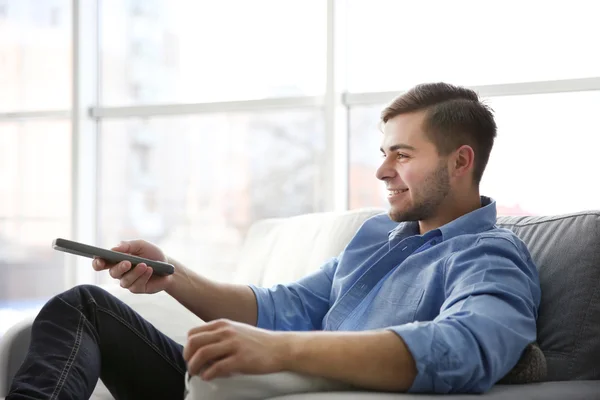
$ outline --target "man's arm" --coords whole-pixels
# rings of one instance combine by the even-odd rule
[[[270,288],[263,288],[250,285],[256,297],[258,313],[256,327],[280,331],[297,331],[320,330],[322,326],[322,321],[329,309],[333,277],[340,257],[331,259],[322,265],[320,269],[290,284],[280,284]]]
[[[415,362],[409,350],[401,338],[392,331],[371,331],[369,332],[330,332],[286,333],[289,349],[283,363],[283,369],[289,371],[338,380],[362,388],[384,391],[407,391],[412,385],[417,373]]]
[[[94,259],[92,263],[93,268],[98,271],[107,270],[111,277],[120,281],[120,285],[133,293],[142,293],[151,294],[164,290],[196,315],[205,321],[210,321],[217,318],[225,318],[253,325],[257,322],[257,304],[251,289],[246,286],[226,284],[215,282],[200,276],[173,259],[168,258],[159,247],[149,242],[142,240],[123,241],[112,250],[173,264],[175,268],[174,274],[166,276],[154,276],[151,268],[142,263],[133,267],[129,261],[124,261],[114,264],[98,258]]]
[[[165,291],[201,319],[206,322],[221,318],[225,318],[252,325],[256,325],[257,319],[257,303],[253,292],[248,286],[217,282],[201,276],[170,257],[169,262],[175,266],[175,272]]]
[[[524,247],[520,248],[507,238],[487,237],[479,240],[476,246],[454,254],[444,266],[446,299],[441,308],[440,313],[433,321],[412,323],[389,328],[401,337],[414,358],[418,373],[411,387],[412,392],[464,393],[469,392],[478,393],[487,391],[514,367],[527,345],[536,340],[536,322],[541,293],[537,271]]]
[[[190,270],[175,260],[169,259],[175,266],[176,271],[166,290],[170,295],[204,321],[208,322],[217,319],[227,319],[273,330],[303,330],[320,329],[320,323],[329,307],[329,299],[333,274],[337,265],[337,258],[333,258],[312,274],[290,284],[277,286],[270,288],[215,282],[201,276]]]

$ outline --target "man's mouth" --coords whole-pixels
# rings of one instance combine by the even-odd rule
[[[408,191],[408,189],[388,189],[388,197],[394,197],[392,196],[398,195],[404,193]]]

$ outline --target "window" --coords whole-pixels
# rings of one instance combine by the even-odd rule
[[[223,101],[322,94],[325,88],[326,4],[320,0],[296,0],[292,1],[268,0],[245,1],[241,0],[226,0],[205,2],[176,0],[168,2],[154,2],[154,7],[143,7],[142,1],[128,2],[117,0],[104,0],[102,4],[101,16],[102,30],[102,97],[105,105]],[[128,90],[132,81],[142,85],[142,97]]]
[[[251,223],[262,218],[287,216],[323,210],[321,175],[324,162],[324,136],[321,112],[308,110],[255,113],[213,114],[197,116],[105,121],[102,125],[100,156],[101,173],[100,200],[100,245],[111,247],[123,239],[143,238],[158,244],[171,254],[206,276],[225,280],[231,277],[237,251]],[[140,162],[149,166],[149,171],[139,167]],[[146,149],[142,154],[137,149],[141,146]]]
[[[382,134],[379,128],[379,121],[380,113],[384,106],[354,107],[350,109],[349,118],[349,129],[350,133],[349,142],[349,209],[365,207],[388,207],[387,194],[384,184],[376,178],[375,174],[381,160],[379,149],[381,145]]]
[[[498,136],[481,184],[481,193],[497,199],[499,215],[545,215],[566,213],[598,208],[600,196],[600,187],[595,184],[597,167],[597,149],[600,145],[600,129],[595,116],[600,108],[600,91],[499,97],[488,98],[484,101],[494,109],[498,128]],[[382,106],[356,107],[350,110],[350,208],[357,208],[367,206],[388,207],[384,185],[375,178],[374,174],[380,162],[379,150],[381,135],[377,127]]]
[[[401,90],[422,82],[445,81],[462,85],[476,85],[591,77],[600,75],[600,53],[597,49],[600,26],[597,22],[597,2],[583,0],[574,0],[567,3],[537,0],[525,1],[510,0],[496,1],[462,0],[445,1],[437,0],[409,1],[387,0],[348,0],[348,84],[351,92]]]
[[[407,89],[418,83],[441,80],[460,85],[496,85],[479,89],[497,97],[486,99],[495,110],[500,133],[482,184],[482,193],[497,198],[500,214],[555,214],[600,207],[594,169],[600,129],[593,116],[600,105],[600,52],[595,51],[600,33],[595,2],[572,0],[568,5],[538,0],[525,1],[429,0],[350,0],[330,2],[319,0],[205,0],[199,1],[165,0],[0,0],[0,268],[10,271],[0,283],[0,332],[20,315],[67,286],[99,279],[96,283],[115,282],[106,275],[65,274],[64,254],[51,250],[51,239],[69,235],[73,222],[82,229],[81,238],[95,238],[95,245],[110,247],[122,239],[143,238],[152,241],[208,277],[228,281],[236,264],[238,251],[249,226],[258,219],[329,210],[344,205],[329,190],[332,175],[338,176],[346,155],[325,145],[340,145],[338,110],[349,106],[349,208],[372,206],[388,208],[384,184],[374,177],[380,161],[379,115],[388,92]],[[98,206],[86,221],[72,221],[71,189],[84,209],[94,197]],[[72,87],[81,88],[81,121],[69,121]],[[80,46],[80,52],[82,71],[75,76],[72,70],[72,46]],[[73,38],[72,17],[80,18],[81,36]],[[72,137],[82,138],[79,155],[71,154]],[[522,94],[498,98],[499,93]],[[72,4],[81,6],[73,16]],[[85,160],[73,167],[70,160]],[[562,93],[522,95],[554,91]]]
[[[49,21],[50,25],[50,26],[57,27],[61,25],[61,19],[62,9],[58,7],[53,7],[50,11]]]
[[[3,5],[4,13],[9,17],[0,23],[0,58],[7,61],[0,64],[0,112],[5,111],[41,110],[69,108],[71,99],[71,18],[70,1],[66,0],[8,0]],[[52,24],[48,23],[54,14],[61,15]]]
[[[600,128],[596,116],[600,106],[600,92],[583,92],[490,98],[488,102],[495,111],[498,128],[498,137],[481,185],[482,192],[496,198],[503,214],[547,215],[598,209],[600,196],[600,188],[597,184],[597,150],[600,145]]]
[[[65,279],[64,253],[51,249],[52,238],[70,236],[71,189],[70,138],[69,124],[65,121],[37,121],[32,122],[0,123],[0,209],[0,313],[0,334],[25,313],[36,308],[49,297],[63,290]]]

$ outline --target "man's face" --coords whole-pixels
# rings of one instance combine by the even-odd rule
[[[383,129],[384,133],[381,148],[383,161],[376,174],[377,178],[385,182],[388,193],[388,200],[391,207],[389,213],[390,218],[396,222],[429,220],[436,217],[444,201],[450,192],[450,182],[447,157],[440,157],[435,146],[427,137],[423,129],[423,121],[426,115],[424,111],[399,115],[387,121]]]

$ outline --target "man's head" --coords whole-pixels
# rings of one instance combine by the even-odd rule
[[[491,109],[480,101],[477,94],[472,90],[443,83],[421,84],[401,95],[382,111],[381,119],[384,136],[381,148],[383,161],[377,172],[378,179],[384,181],[389,191],[390,217],[395,221],[419,221],[439,226],[473,209],[475,202],[479,203],[479,185],[490,155],[497,129]]]

